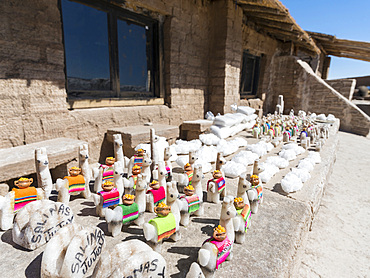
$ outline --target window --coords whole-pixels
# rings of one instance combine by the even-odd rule
[[[85,99],[124,98],[130,99],[159,97],[159,41],[158,22],[145,16],[139,15],[99,1],[84,1],[74,2],[67,0],[61,0],[66,67],[68,100]]]
[[[241,75],[240,90],[240,96],[243,97],[252,97],[256,96],[257,92],[259,75],[260,65],[260,58],[261,57],[252,55],[244,51],[243,55]]]

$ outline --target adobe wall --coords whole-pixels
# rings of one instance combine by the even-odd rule
[[[281,56],[275,58],[275,62],[273,66],[275,74],[271,80],[271,87],[275,90],[269,92],[270,98],[275,100],[281,93],[284,97],[285,107],[285,114],[292,108],[296,112],[301,109],[301,110],[314,112],[318,114],[331,114],[340,119],[341,123],[340,130],[347,131],[365,136],[369,136],[370,126],[370,117],[368,116],[351,102],[331,87],[323,80],[315,74],[308,64],[291,56]],[[271,113],[275,110],[276,101],[274,105],[269,107]]]
[[[354,90],[356,86],[356,79],[334,79],[332,80],[325,80],[325,82],[342,95],[349,100],[353,100],[352,99],[354,93]]]
[[[59,137],[69,137],[89,141],[93,161],[98,159],[100,147],[103,143],[106,128],[142,124],[149,121],[154,123],[179,124],[186,119],[203,118],[208,84],[208,37],[209,26],[208,17],[210,1],[159,1],[128,1],[120,5],[135,12],[154,15],[164,24],[165,80],[166,93],[165,101],[168,105],[133,107],[121,107],[68,110],[67,97],[65,86],[64,57],[61,18],[57,0],[40,0],[26,1],[0,1],[0,103],[2,108],[0,114],[0,149]]]

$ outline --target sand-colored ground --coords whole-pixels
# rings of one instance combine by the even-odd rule
[[[370,277],[370,140],[364,137],[342,132],[339,132],[339,148],[337,154],[337,159],[319,211],[314,220],[302,260],[299,272],[301,277]]]

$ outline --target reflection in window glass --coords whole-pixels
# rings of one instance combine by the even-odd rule
[[[110,79],[109,56],[108,38],[107,15],[105,12],[83,5],[65,0],[62,0],[62,7],[64,34],[66,62],[67,82],[69,90],[110,90]]]
[[[147,48],[147,26],[140,26],[133,23],[121,20],[118,20],[117,24],[118,38],[119,73],[121,91],[127,91],[146,92],[150,91],[149,85],[150,83],[150,73],[148,73]]]

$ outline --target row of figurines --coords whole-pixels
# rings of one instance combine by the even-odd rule
[[[252,134],[254,138],[259,138],[263,136],[267,136],[272,139],[281,137],[283,142],[295,141],[300,138],[300,141],[305,141],[308,137],[310,141],[306,143],[308,144],[303,143],[304,147],[310,144],[313,144],[320,140],[320,146],[323,142],[319,139],[327,139],[329,136],[329,129],[328,125],[319,125],[314,122],[310,117],[305,117],[305,114],[301,114],[295,117],[293,111],[289,116],[277,115],[273,115],[269,114],[261,118],[263,119],[257,118],[256,123],[252,129]]]
[[[108,224],[108,230],[114,236],[119,234],[123,226],[134,224],[142,226],[145,238],[157,251],[164,239],[170,238],[176,241],[179,237],[179,228],[180,224],[185,226],[189,224],[189,218],[191,214],[201,216],[203,212],[202,192],[197,195],[195,188],[201,188],[201,181],[203,177],[200,166],[196,166],[191,177],[189,177],[189,185],[184,188],[185,195],[180,197],[176,182],[167,182],[164,188],[155,180],[150,183],[149,197],[153,203],[153,210],[158,216],[144,224],[143,213],[145,208],[141,207],[146,200],[145,195],[147,184],[145,180],[145,175],[138,174],[135,191],[135,195],[129,194],[121,194],[112,181],[104,181],[101,191],[93,195],[98,214],[105,217]],[[256,213],[259,205],[262,201],[262,188],[258,176],[253,175],[245,178],[239,178],[238,195],[234,200],[234,205],[232,210],[229,205],[233,201],[228,197],[224,197],[221,213],[220,224],[226,230],[218,236],[205,242],[199,254],[199,263],[209,271],[216,269],[227,258],[231,259],[231,246],[229,252],[230,256],[217,257],[216,261],[205,260],[206,253],[211,247],[217,249],[220,245],[216,242],[231,244],[235,241],[243,244],[246,231],[250,225],[251,213]],[[30,186],[34,180],[26,178],[22,178],[14,183],[19,189],[13,189],[9,194],[14,194],[14,211],[16,212],[29,203],[40,198],[36,192],[40,189]],[[68,188],[73,194],[84,192],[76,190],[81,185],[83,177],[80,173],[81,169],[72,166],[69,176],[64,178],[73,185]],[[212,187],[216,189],[218,196],[226,191],[225,182],[220,171],[215,169],[213,179],[208,181],[208,190]],[[185,165],[185,170],[190,171],[189,165]],[[233,212],[225,212],[225,209],[230,210]],[[153,194],[156,190],[159,195]],[[159,198],[156,202],[153,198]]]

